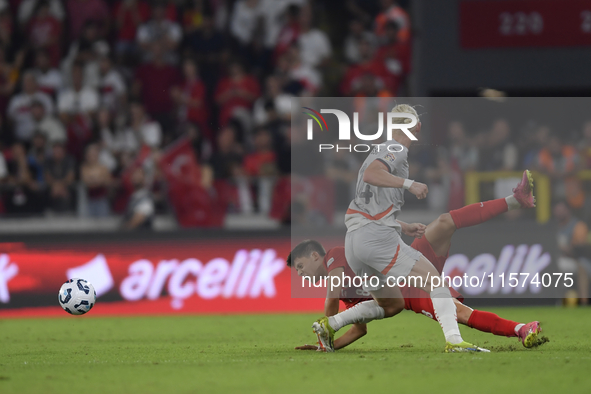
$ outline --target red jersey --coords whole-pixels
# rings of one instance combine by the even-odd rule
[[[355,276],[346,259],[345,254],[344,247],[336,247],[329,250],[325,256],[323,263],[329,273],[337,268],[344,268],[344,278],[350,278],[351,282]],[[366,300],[371,299],[371,295],[360,287],[350,286],[352,287],[343,287],[339,299],[345,303],[347,307]]]

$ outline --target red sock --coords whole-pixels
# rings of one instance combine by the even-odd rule
[[[519,323],[512,321],[503,319],[494,313],[476,310],[473,310],[467,324],[468,326],[484,332],[492,333],[494,335],[510,337],[516,337],[515,328]]]
[[[459,209],[450,211],[450,213],[457,229],[476,225],[487,221],[500,214],[508,211],[508,207],[506,199],[502,198],[483,202],[477,203],[466,206]]]

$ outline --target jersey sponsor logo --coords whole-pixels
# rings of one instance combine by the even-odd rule
[[[327,262],[327,267],[331,267],[329,266],[334,262],[334,258],[330,258]]]

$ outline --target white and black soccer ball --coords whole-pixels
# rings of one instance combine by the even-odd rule
[[[96,293],[94,287],[84,279],[72,278],[63,284],[60,289],[58,296],[59,303],[64,310],[69,313],[75,315],[81,315],[87,313],[94,305],[96,301]]]

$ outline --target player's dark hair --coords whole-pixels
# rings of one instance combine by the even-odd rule
[[[288,267],[291,267],[294,260],[301,257],[305,257],[309,256],[313,252],[317,252],[321,256],[325,256],[326,252],[324,248],[318,241],[312,240],[304,240],[294,248],[287,258],[286,262]]]

